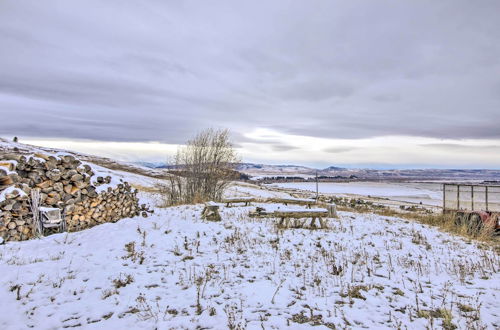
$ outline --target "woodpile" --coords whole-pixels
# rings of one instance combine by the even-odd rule
[[[97,177],[93,181],[94,173],[89,165],[83,164],[72,155],[60,155],[36,154],[29,156],[12,153],[10,154],[0,154],[0,236],[7,240],[25,240],[33,237],[32,228],[32,217],[29,198],[32,189],[40,189],[41,206],[57,207],[64,211],[69,231],[75,231],[91,227],[100,223],[109,222],[115,222],[120,219],[140,215],[146,217],[151,211],[144,204],[140,206],[136,191],[126,181],[113,186],[97,188],[112,181],[111,177]]]

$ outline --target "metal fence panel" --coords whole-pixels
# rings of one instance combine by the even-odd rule
[[[496,212],[500,212],[500,186],[491,186],[489,187],[488,188],[488,210],[491,211]]]
[[[444,185],[444,197],[443,195],[444,201],[444,205],[443,205],[445,210],[447,209],[456,210],[459,208],[457,200],[458,202],[457,190],[458,186],[454,185]]]
[[[478,210],[500,212],[500,186],[469,185],[463,185],[445,184],[443,192],[443,205],[446,210]]]

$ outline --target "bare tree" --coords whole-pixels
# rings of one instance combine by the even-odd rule
[[[174,160],[174,171],[171,172],[177,175],[169,180],[169,186],[165,187],[165,191],[168,191],[169,199],[171,204],[200,202],[210,200],[220,200],[225,190],[231,181],[238,178],[238,174],[234,169],[240,161],[233,145],[230,140],[230,132],[226,129],[214,129],[210,128],[199,133],[185,145],[179,148]]]
[[[165,183],[159,183],[155,185],[162,199],[160,206],[165,207],[169,206],[182,204],[184,202],[183,193],[183,188],[185,180],[181,177],[172,173],[165,181]],[[175,170],[171,172],[176,172]]]

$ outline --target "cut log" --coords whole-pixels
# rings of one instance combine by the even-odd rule
[[[16,164],[11,162],[0,162],[0,168],[3,168],[10,172],[11,171],[12,171],[16,168]]]
[[[18,154],[0,154],[0,159],[9,160],[14,160],[20,162],[26,162],[26,158],[24,155]]]
[[[70,180],[74,182],[82,181],[84,177],[80,174],[75,174],[71,176]]]
[[[3,176],[1,177],[0,178],[0,186],[5,186],[14,184],[14,182],[10,176]]]

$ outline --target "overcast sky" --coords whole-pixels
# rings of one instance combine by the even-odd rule
[[[200,129],[211,127],[230,127],[244,160],[274,163],[392,167],[465,167],[500,168],[500,1],[421,1],[244,1],[88,0],[3,0],[0,4],[0,137],[19,136],[22,141],[69,147],[130,160],[160,160]]]

